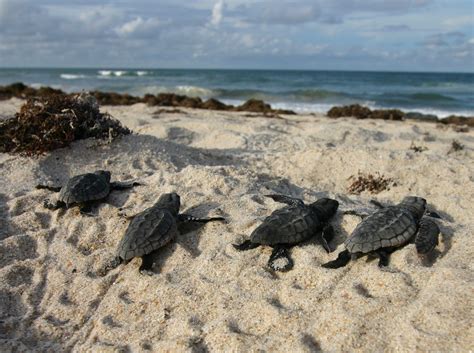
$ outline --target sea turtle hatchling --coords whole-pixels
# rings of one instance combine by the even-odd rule
[[[293,266],[293,261],[290,256],[288,250],[292,246],[306,240],[315,235],[319,235],[319,240],[327,252],[331,252],[328,243],[331,239],[334,233],[332,227],[326,223],[336,213],[339,203],[335,200],[327,198],[322,198],[313,203],[307,205],[300,199],[282,195],[266,195],[275,201],[287,204],[288,206],[274,211],[271,215],[264,219],[263,223],[256,228],[250,235],[250,239],[245,241],[241,244],[232,244],[238,250],[247,250],[255,248],[261,245],[267,245],[273,247],[273,251],[268,262],[269,267],[276,271],[289,271]]]
[[[370,253],[378,254],[379,259],[379,267],[387,266],[389,261],[389,254],[397,248],[407,244],[416,234],[415,241],[416,250],[420,254],[426,254],[435,248],[438,243],[439,228],[437,224],[425,214],[426,208],[426,200],[420,197],[408,196],[403,199],[398,205],[385,207],[378,211],[367,217],[356,227],[351,235],[344,243],[346,250],[339,253],[337,259],[321,265],[326,268],[337,268],[345,266],[351,260]],[[436,217],[435,212],[429,215]]]
[[[136,257],[142,257],[142,263],[139,269],[140,273],[145,274],[152,274],[151,269],[153,265],[153,258],[152,253],[172,241],[178,234],[178,227],[180,223],[191,222],[196,222],[205,223],[213,221],[224,221],[225,219],[221,217],[205,218],[199,218],[186,214],[179,214],[180,202],[180,196],[176,193],[168,193],[162,195],[154,205],[133,217],[123,237],[118,245],[115,258],[106,267],[106,272],[118,266],[123,262],[127,263],[132,259]]]
[[[140,185],[138,182],[111,182],[111,175],[110,171],[98,170],[96,172],[77,175],[70,178],[63,187],[57,187],[45,185],[37,185],[36,189],[45,189],[56,192],[59,192],[59,196],[55,203],[51,203],[49,200],[45,200],[44,207],[54,210],[59,208],[63,208],[67,209],[76,205],[80,206],[80,213],[87,215],[91,215],[91,203],[97,201],[105,199],[112,190],[116,190],[125,189]]]

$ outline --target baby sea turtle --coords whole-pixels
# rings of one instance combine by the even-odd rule
[[[250,236],[250,239],[245,241],[241,244],[232,244],[238,250],[247,250],[255,248],[261,245],[268,245],[273,247],[273,251],[268,262],[269,267],[276,271],[289,271],[293,266],[293,261],[290,256],[288,250],[291,246],[306,240],[315,235],[318,235],[320,241],[327,252],[331,252],[328,243],[331,239],[333,235],[333,227],[327,224],[330,218],[336,213],[339,203],[335,200],[327,198],[322,198],[309,205],[305,205],[301,199],[294,198],[282,195],[266,195],[275,201],[287,204],[288,206],[274,211],[271,215],[264,219],[263,223],[254,230]]]
[[[50,203],[49,200],[45,200],[44,207],[54,210],[60,208],[68,209],[72,206],[78,205],[82,214],[90,215],[91,207],[91,202],[102,200],[106,198],[112,190],[117,190],[130,188],[134,186],[141,185],[137,182],[110,182],[111,174],[109,171],[99,170],[92,173],[88,173],[75,176],[69,179],[65,185],[61,187],[56,187],[44,185],[39,185],[35,188],[42,189],[47,189],[55,192],[59,192],[59,197],[55,203]]]
[[[225,219],[221,217],[205,218],[198,218],[185,214],[179,214],[180,202],[180,196],[175,193],[168,193],[162,195],[155,204],[151,207],[134,216],[127,229],[117,248],[115,259],[107,266],[107,270],[114,268],[124,262],[126,263],[135,257],[142,257],[142,263],[139,269],[140,273],[145,274],[152,274],[151,269],[153,265],[153,260],[152,253],[158,249],[166,245],[178,235],[178,227],[180,223],[189,222],[196,222],[205,223],[213,221],[224,221]]]
[[[376,253],[379,257],[379,267],[388,266],[389,254],[397,248],[406,244],[416,235],[415,241],[416,249],[419,254],[425,254],[431,251],[438,243],[438,235],[440,231],[438,225],[432,220],[425,215],[426,207],[426,200],[420,197],[408,196],[403,199],[398,205],[386,207],[365,218],[355,229],[351,235],[344,243],[346,250],[342,251],[335,260],[322,265],[324,268],[336,268],[343,267],[351,260],[370,253]],[[435,213],[430,216],[437,216]]]

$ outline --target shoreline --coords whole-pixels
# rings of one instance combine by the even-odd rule
[[[144,103],[150,106],[177,107],[192,108],[223,111],[242,111],[269,114],[299,114],[306,115],[312,113],[297,113],[291,110],[272,108],[270,104],[258,99],[250,99],[241,105],[235,106],[230,104],[226,104],[214,98],[210,98],[204,101],[198,97],[193,97],[171,93],[160,93],[156,95],[146,94],[142,97],[122,93],[95,91],[89,92],[95,97],[100,105],[131,105],[139,103]],[[407,120],[416,120],[447,124],[474,126],[474,117],[470,116],[451,115],[447,117],[441,118],[433,114],[426,114],[414,112],[407,112],[396,109],[376,109],[372,110],[359,104],[353,104],[345,106],[334,106],[326,112],[326,115],[332,118],[349,117],[354,117],[358,119]],[[7,86],[0,86],[0,101],[15,98],[26,99],[38,96],[43,96],[53,94],[60,94],[64,95],[76,93],[67,93],[61,90],[45,86],[38,88],[27,86],[22,83],[15,83]]]

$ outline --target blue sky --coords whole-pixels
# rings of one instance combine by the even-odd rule
[[[94,67],[225,68],[312,69],[423,71],[474,71],[474,0],[344,0],[280,1],[208,0],[183,1],[177,0],[120,0],[110,1],[88,0],[0,0],[0,67]]]

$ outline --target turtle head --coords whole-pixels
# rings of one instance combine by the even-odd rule
[[[399,205],[401,207],[408,210],[417,220],[421,219],[426,209],[426,201],[424,198],[413,196],[408,196],[403,199]]]
[[[93,173],[96,174],[104,178],[108,182],[110,182],[111,178],[111,172],[109,171],[102,170],[98,170]]]
[[[336,200],[328,198],[322,198],[309,205],[312,209],[318,216],[318,217],[321,221],[325,221],[331,218],[336,212],[338,208],[339,204],[340,203]]]
[[[161,195],[157,202],[154,206],[158,206],[161,208],[166,208],[172,211],[177,213],[179,212],[180,204],[180,196],[176,193],[167,193],[162,195]]]

